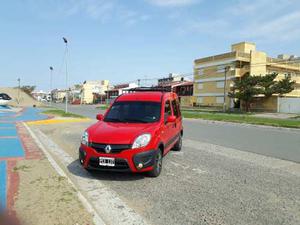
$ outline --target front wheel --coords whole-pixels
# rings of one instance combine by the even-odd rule
[[[181,151],[182,147],[182,135],[179,135],[178,141],[176,143],[173,148],[174,151]]]
[[[162,152],[159,148],[158,152],[155,157],[155,162],[153,166],[153,170],[148,172],[148,175],[151,177],[158,177],[160,175],[162,168],[162,163],[163,157]]]

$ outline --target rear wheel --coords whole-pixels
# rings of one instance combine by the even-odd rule
[[[173,149],[175,151],[181,151],[182,147],[182,136],[180,133],[178,140],[174,146]]]
[[[160,174],[162,169],[162,165],[163,155],[161,150],[159,148],[158,152],[155,157],[155,162],[153,166],[153,170],[148,172],[148,175],[151,177],[158,177]]]

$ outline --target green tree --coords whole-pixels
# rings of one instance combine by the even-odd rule
[[[291,92],[294,88],[295,81],[292,82],[290,74],[283,79],[276,81],[278,75],[277,73],[267,74],[264,76],[257,76],[251,75],[248,73],[241,78],[235,78],[234,85],[228,95],[229,97],[238,99],[245,104],[245,108],[247,112],[250,110],[250,106],[254,98],[258,95],[262,95],[266,97],[270,97],[274,94],[282,95]]]
[[[294,90],[296,82],[291,80],[291,76],[290,74],[288,75],[283,79],[277,82],[274,86],[274,92],[280,95],[281,97],[284,94],[288,93]]]
[[[240,100],[240,101],[245,103],[247,113],[250,109],[250,105],[256,94],[257,96],[260,92],[259,88],[257,87],[259,82],[259,77],[255,76],[252,76],[248,73],[241,78],[236,78],[234,81],[234,85],[228,95],[231,98],[235,98]]]

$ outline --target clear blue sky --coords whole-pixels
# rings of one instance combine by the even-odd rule
[[[274,56],[283,53],[300,55],[300,0],[294,0],[200,0],[48,0],[15,0],[1,2],[0,11],[0,29],[1,34],[0,45],[0,86],[16,86],[18,76],[22,79],[22,84],[33,84],[44,90],[49,89],[49,65],[53,66],[55,70],[54,77],[54,87],[64,88],[64,75],[61,69],[64,47],[62,36],[66,36],[69,40],[70,55],[69,62],[71,84],[83,82],[85,80],[108,79],[113,83],[119,83],[147,77],[147,78],[163,76],[170,72],[181,73],[192,73],[193,59],[201,57],[228,51],[231,43],[246,41],[256,42],[258,49],[265,51]]]

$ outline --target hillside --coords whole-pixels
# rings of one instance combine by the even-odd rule
[[[18,88],[0,87],[0,93],[5,93],[9,95],[12,99],[9,105],[14,106],[31,106],[35,105],[40,106],[43,104],[37,101],[26,93],[21,90],[20,89],[20,94],[19,105],[18,102]]]

